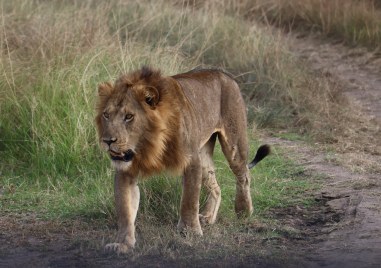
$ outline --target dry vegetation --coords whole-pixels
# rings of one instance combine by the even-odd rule
[[[319,32],[326,36],[340,39],[351,45],[362,45],[373,49],[380,48],[381,40],[381,17],[380,2],[376,0],[293,0],[289,1],[285,0],[255,0],[253,1],[229,1],[229,4],[237,10],[241,11],[243,15],[252,18],[288,29],[295,29]]]

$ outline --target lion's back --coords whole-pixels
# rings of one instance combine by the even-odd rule
[[[187,97],[194,101],[203,103],[206,102],[206,104],[210,105],[214,104],[219,101],[223,98],[225,94],[233,94],[240,95],[240,91],[237,83],[232,75],[223,70],[219,69],[201,69],[197,68],[190,71],[172,76],[171,77],[178,81]]]

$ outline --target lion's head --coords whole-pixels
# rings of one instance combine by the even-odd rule
[[[99,95],[96,120],[97,127],[100,145],[110,155],[112,162],[116,169],[132,173],[134,175],[140,174],[145,176],[160,171],[169,166],[165,164],[166,154],[172,154],[171,150],[176,142],[176,130],[179,124],[178,115],[175,114],[178,110],[172,102],[168,92],[169,89],[174,87],[169,78],[161,76],[160,72],[144,67],[142,69],[133,73],[121,76],[113,85],[107,82],[99,85],[98,91]],[[183,161],[181,157],[179,161]]]

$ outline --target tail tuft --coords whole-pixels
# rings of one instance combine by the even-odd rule
[[[249,163],[248,168],[250,169],[252,168],[263,159],[268,155],[271,153],[271,149],[269,145],[265,144],[266,145],[261,145],[258,149],[254,159],[253,161]]]

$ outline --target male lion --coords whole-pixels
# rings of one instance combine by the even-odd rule
[[[107,82],[99,85],[99,100],[97,110],[96,123],[101,147],[109,153],[116,171],[115,180],[115,198],[118,221],[118,230],[116,242],[106,245],[106,249],[122,253],[135,246],[135,223],[139,202],[138,178],[148,176],[166,170],[183,175],[183,188],[178,226],[180,230],[190,230],[202,236],[201,221],[211,224],[215,222],[221,199],[220,188],[216,179],[212,157],[217,136],[223,151],[236,178],[236,187],[235,210],[238,215],[250,215],[253,210],[250,192],[250,178],[249,169],[269,154],[269,145],[259,147],[255,159],[247,166],[248,152],[247,125],[245,106],[238,85],[230,75],[218,70],[195,70],[169,77],[162,76],[159,71],[144,66],[142,69],[120,77],[113,85]],[[204,209],[199,216],[199,197],[202,183],[209,195]]]

